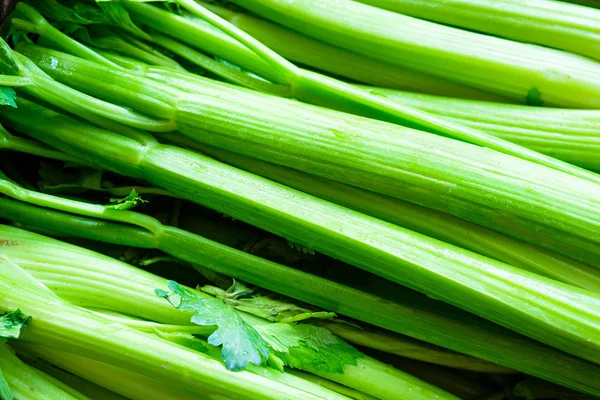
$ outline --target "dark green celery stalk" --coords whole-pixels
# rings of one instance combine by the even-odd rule
[[[178,4],[213,24],[245,45],[269,63],[279,79],[273,82],[289,84],[293,91],[293,96],[306,102],[352,112],[386,121],[415,126],[428,131],[494,149],[592,181],[600,182],[600,178],[584,170],[480,131],[443,120],[413,108],[399,104],[371,94],[364,90],[334,79],[322,75],[298,68],[254,39],[249,35],[209,11],[192,0],[177,0]],[[105,82],[95,83],[88,76],[88,83],[78,87],[85,91],[92,92],[96,95],[112,97],[133,83],[130,79],[115,88]],[[49,68],[56,74],[64,76],[66,71],[62,71],[54,63],[57,57],[53,57]],[[74,79],[76,70],[68,70],[69,85],[79,86]],[[137,109],[148,103],[148,99],[139,98],[134,107]],[[118,79],[125,77],[105,71],[102,75],[106,78],[114,76]],[[117,96],[117,102],[133,100],[131,98],[123,98],[123,93]],[[16,69],[12,66],[4,69],[14,74]],[[170,98],[166,94],[163,99]]]
[[[124,313],[165,323],[191,324],[189,312],[182,312],[155,295],[155,289],[167,289],[167,280],[100,254],[25,231],[2,226],[3,238],[7,232],[14,246],[0,251],[1,255],[15,262],[47,286],[60,297],[76,305],[110,310]],[[347,364],[343,366],[344,373],[337,373],[310,367],[302,364],[301,369],[383,399],[407,398],[411,395],[424,399],[433,398],[453,400],[455,398],[429,385],[425,385],[414,378],[365,356],[359,356],[356,360],[356,365]],[[251,316],[244,316],[247,322],[253,326],[270,325],[274,323]],[[297,379],[281,374],[281,382],[292,386]],[[302,357],[302,351],[295,352],[294,348],[290,348],[290,355],[295,358]],[[264,369],[251,367],[247,370],[261,376]],[[321,357],[328,357],[327,349],[320,349]],[[197,293],[199,297],[211,298],[207,293]],[[341,399],[342,397],[330,396],[325,398],[333,400]],[[314,395],[328,396],[326,391]],[[35,249],[44,256],[31,253]],[[124,304],[123,299],[128,299],[131,304]],[[292,382],[285,381],[286,377]]]
[[[230,372],[218,361],[199,353],[99,317],[62,300],[17,265],[7,260],[0,259],[0,310],[4,311],[19,308],[32,317],[33,322],[19,339],[27,343],[39,344],[75,353],[146,375],[161,381],[167,381],[174,386],[182,387],[193,394],[199,394],[212,398],[228,397],[238,399],[319,399],[324,397],[244,371]],[[306,386],[310,391],[320,389],[306,381]]]
[[[0,150],[6,150],[20,152],[35,155],[42,157],[69,162],[78,162],[77,158],[62,153],[40,143],[12,135],[1,126],[0,127]]]
[[[588,58],[556,50],[470,32],[425,21],[381,9],[350,0],[331,2],[322,2],[318,0],[305,0],[290,2],[283,0],[233,0],[233,2],[271,20],[318,39],[380,60],[434,75],[522,101],[527,97],[539,104],[585,108],[597,108],[600,104],[600,64]]]
[[[450,307],[443,306],[417,293],[401,287],[395,288],[395,297],[402,302],[396,304],[368,293],[250,255],[173,227],[164,227],[164,232],[156,231],[152,233],[129,225],[110,223],[36,207],[23,203],[0,198],[0,216],[14,221],[60,233],[75,234],[80,237],[122,245],[145,248],[156,248],[195,265],[205,266],[211,269],[320,307],[400,333],[419,338],[464,352],[469,352],[462,337],[474,337],[485,342],[500,343],[503,331],[495,334],[493,325],[476,328],[478,320]],[[508,372],[504,368],[470,357],[436,348],[392,334],[382,336],[387,343],[369,343],[368,338],[375,339],[370,334],[357,335],[342,324],[330,324],[340,336],[358,344],[383,350],[382,346],[391,351],[409,357],[414,351],[417,358],[465,369],[488,372]],[[28,192],[28,201],[34,201],[35,193]],[[160,319],[165,317],[152,314],[144,317]],[[450,327],[443,332],[438,328],[449,323]],[[432,336],[431,332],[439,330],[440,338]],[[123,211],[122,221],[131,220]],[[443,313],[459,320],[452,322]],[[70,212],[76,212],[75,207],[68,207]],[[396,348],[388,349],[395,343],[399,344]],[[45,206],[59,207],[46,202]],[[100,211],[98,217],[106,218]],[[85,213],[85,205],[80,212]]]
[[[13,394],[17,399],[40,400],[89,400],[87,397],[71,389],[67,390],[63,385],[34,368],[22,362],[14,353],[12,349],[5,344],[0,344],[0,368]]]
[[[485,228],[447,214],[365,190],[251,158],[210,147],[198,145],[184,138],[168,134],[166,137],[183,146],[190,146],[229,164],[302,191],[429,236],[526,270],[586,289],[600,293],[600,269],[582,263],[545,249]]]
[[[17,108],[5,109],[0,117],[9,125],[66,152],[74,152],[106,169],[145,179],[178,195],[274,233],[290,240],[450,303],[544,342],[593,361],[599,359],[598,305],[600,298],[596,294],[535,275],[355,212],[234,168],[198,154],[147,140],[146,145],[49,110],[28,101],[20,100]]]
[[[399,67],[320,42],[262,19],[201,2],[204,6],[251,35],[278,53],[292,61],[371,85],[458,97],[494,100],[501,101],[501,97],[472,88]],[[143,3],[131,2],[125,4],[134,19],[138,19],[154,29],[171,36],[196,48],[232,62],[245,69],[261,75],[264,71],[269,69],[269,65],[248,48],[209,24],[193,20]]]
[[[415,17],[523,42],[539,44],[548,47],[560,49],[594,58],[600,58],[600,11],[587,9],[557,1],[536,0],[524,2],[516,0],[485,1],[457,0],[359,0],[359,2],[407,15]]]
[[[198,77],[194,82],[203,81],[202,91],[172,99],[174,88],[167,87],[159,102],[165,106],[168,102],[177,103],[175,119],[180,132],[200,142],[301,170],[443,211],[561,253],[592,265],[600,265],[600,186],[589,181],[600,182],[600,175],[580,169],[588,181],[490,150],[407,128],[337,112],[230,86]],[[88,61],[31,45],[18,47],[59,79],[75,87],[133,107],[144,99],[134,97],[123,99],[113,87],[117,84],[135,86],[143,92],[145,86],[156,92],[158,83],[127,73],[113,73]]]
[[[479,101],[457,99],[376,88],[365,88],[372,93],[385,96],[391,100],[400,102],[464,125],[476,128],[523,146],[591,170],[600,171],[600,110],[580,110],[531,107]]]

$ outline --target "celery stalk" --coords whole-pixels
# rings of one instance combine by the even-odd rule
[[[64,299],[76,305],[105,309],[129,314],[165,323],[173,323],[190,324],[190,313],[180,311],[155,295],[155,289],[167,288],[167,280],[101,255],[75,246],[64,244],[27,232],[7,228],[6,231],[14,233],[11,240],[15,242],[14,251],[7,249],[0,254],[17,263]],[[320,369],[318,364],[312,365],[301,364],[299,368],[328,379],[367,393],[382,399],[393,399],[397,396],[406,397],[411,393],[416,396],[426,398],[436,397],[454,399],[435,388],[422,384],[414,378],[375,360],[358,353],[355,365],[349,364],[343,365],[343,373]],[[269,326],[274,323],[248,315],[242,317],[254,327]],[[24,254],[25,247],[37,248],[39,252],[49,256],[29,257]],[[290,356],[300,359],[304,355],[302,347],[289,348]],[[327,348],[319,348],[319,358],[336,357],[336,352],[329,352]],[[284,374],[278,379],[292,386],[296,380],[292,376],[290,382],[282,380],[288,375]],[[263,374],[262,368],[246,369],[258,375]],[[209,298],[209,294],[197,293],[198,296]],[[56,263],[59,253],[64,262]],[[93,292],[105,294],[92,297]],[[307,389],[299,385],[298,389]],[[338,397],[327,397],[334,400]],[[322,395],[326,393],[314,393]]]
[[[483,1],[458,0],[358,0],[359,2],[407,15],[415,17],[523,42],[537,44],[600,59],[600,11],[571,5],[560,1],[534,0],[525,2],[517,0]]]
[[[17,343],[15,346],[18,352],[31,356],[38,357],[61,369],[114,392],[126,397],[121,399],[143,400],[154,398],[158,398],[166,400],[182,400],[205,399],[209,398],[197,394],[193,395],[170,387],[166,384],[117,366],[101,362],[76,354],[40,345]]]
[[[483,132],[452,123],[410,107],[389,101],[347,84],[312,72],[299,69],[238,28],[223,20],[195,2],[188,0],[178,0],[178,3],[221,29],[245,45],[271,64],[271,68],[278,73],[280,78],[274,83],[285,83],[293,89],[294,97],[310,103],[358,113],[364,115],[397,123],[406,124],[471,143],[491,148],[592,181],[599,182],[600,178],[579,168],[506,141]],[[141,89],[132,83],[136,80],[128,79],[116,87],[107,83],[114,81],[111,77],[123,81],[124,76],[115,71],[104,75],[106,79],[99,84],[88,76],[88,82],[82,86],[84,91],[91,91],[96,95],[112,97],[119,92],[116,102],[133,100],[131,90],[123,89],[130,86],[134,89]],[[148,98],[148,93],[155,93],[150,85],[138,97],[135,108],[149,107],[148,112],[157,111],[155,102]],[[9,49],[5,49],[6,66],[5,70],[12,74],[25,72],[22,66],[16,66]],[[159,123],[153,129],[158,131],[169,128],[171,120]],[[75,70],[69,70],[69,85],[77,86]],[[57,69],[58,65],[50,64],[53,73],[64,76],[66,71]],[[169,92],[168,88],[164,87],[163,92]],[[100,109],[105,113],[106,105]],[[167,119],[173,116],[167,113]],[[156,114],[162,118],[166,115]],[[46,79],[45,86],[50,83]]]
[[[385,96],[390,99],[443,117],[455,122],[481,130],[526,147],[588,169],[600,171],[600,112],[596,110],[581,110],[540,108],[447,98],[378,88],[368,88],[372,93]]]
[[[17,399],[40,400],[90,400],[85,396],[70,389],[69,391],[65,391],[60,384],[36,369],[27,365],[17,358],[12,349],[5,344],[0,344],[0,368],[8,383],[11,390]]]
[[[158,93],[159,84],[124,72],[112,73],[88,61],[33,46],[22,46],[29,56],[35,57],[43,68],[70,85],[131,107],[146,101],[142,96],[123,97],[120,90],[114,91],[117,82],[145,93],[146,87],[160,98],[151,102],[161,104],[160,113],[171,114],[181,133],[196,141],[294,168],[439,210],[553,250],[592,265],[599,265],[600,246],[598,202],[600,186],[587,181],[600,182],[600,175],[574,167],[585,176],[584,180],[487,149],[378,121],[358,117],[245,90],[237,90],[225,84],[204,80],[203,90],[192,95],[176,94],[173,88],[165,87],[162,94]]]
[[[233,24],[262,42],[289,60],[361,82],[378,86],[459,97],[496,100],[500,100],[500,97],[472,88],[392,65],[357,54],[313,39],[251,15],[239,13],[201,2],[206,7],[215,12]],[[267,63],[239,42],[234,41],[227,35],[208,24],[199,23],[147,4],[131,2],[125,5],[133,16],[154,29],[177,38],[191,46],[230,61],[244,68],[260,75],[269,68]]]
[[[455,305],[549,344],[590,360],[600,359],[597,326],[598,295],[509,266],[332,204],[188,151],[147,141],[147,145],[70,118],[21,99],[17,109],[5,109],[1,116],[7,124],[63,151],[76,153],[103,168],[145,179],[180,196],[285,237],[290,240]],[[527,300],[536,297],[536,303]]]
[[[528,98],[539,104],[584,108],[597,108],[600,104],[600,64],[587,58],[561,51],[484,35],[441,25],[381,9],[350,0],[327,2],[316,0],[305,0],[290,2],[283,0],[267,0],[259,2],[248,0],[233,0],[235,4],[242,6],[262,16],[323,41],[390,63],[475,87],[520,101]]]
[[[179,385],[192,393],[205,395],[210,398],[222,396],[228,397],[253,399],[257,398],[272,399],[302,399],[337,398],[321,390],[322,396],[311,393],[318,388],[307,382],[306,386],[311,392],[294,388],[244,371],[236,372],[229,371],[219,362],[201,354],[144,333],[111,322],[63,301],[17,265],[6,260],[0,260],[2,267],[0,271],[0,310],[14,309],[18,303],[22,310],[32,317],[34,321],[22,335],[21,340],[28,343],[45,345],[73,352],[112,364]]]

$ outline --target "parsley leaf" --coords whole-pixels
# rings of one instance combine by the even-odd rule
[[[242,370],[250,363],[258,366],[269,357],[270,352],[267,343],[255,329],[244,321],[238,314],[236,310],[219,299],[213,298],[204,298],[184,288],[172,280],[168,284],[171,293],[160,289],[155,291],[157,296],[164,298],[181,311],[194,311],[191,321],[197,325],[206,326],[217,326],[217,330],[208,337],[208,343],[214,346],[222,346],[221,356],[228,370]]]
[[[16,311],[11,312],[0,315],[0,343],[3,343],[12,338],[18,338],[20,333],[29,323],[31,319],[30,317],[25,315],[21,310],[17,309]]]
[[[338,373],[344,373],[344,365],[357,365],[358,358],[365,357],[362,353],[337,337],[327,329],[307,324],[269,323],[255,326],[261,335],[269,344],[277,357],[283,361],[286,366],[315,372]]]
[[[106,207],[110,209],[123,210],[129,210],[135,207],[139,204],[143,203],[147,203],[147,201],[142,199],[134,188],[128,196],[120,199],[116,198],[111,198],[110,200],[113,204]]]

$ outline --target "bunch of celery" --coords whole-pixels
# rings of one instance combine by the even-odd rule
[[[217,3],[189,0],[161,3],[36,0],[20,4],[6,21],[0,53],[0,253],[0,341],[9,343],[0,348],[0,398],[25,398],[29,387],[44,398],[371,399],[536,397],[555,391],[557,399],[580,395],[552,383],[593,396],[600,395],[600,180],[600,120],[597,114],[600,68],[595,56],[595,10],[543,0],[527,3],[501,2],[371,0],[330,2],[266,0]],[[540,108],[544,105],[574,107],[582,109]]]

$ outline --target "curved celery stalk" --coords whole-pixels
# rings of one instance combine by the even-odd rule
[[[392,102],[340,81],[311,72],[299,69],[242,31],[215,15],[192,0],[178,0],[179,4],[205,19],[239,40],[271,64],[272,69],[281,75],[275,83],[284,82],[294,89],[294,97],[310,103],[348,111],[396,123],[406,124],[478,145],[493,149],[595,182],[600,182],[600,177],[571,165],[477,130],[454,124],[413,108]],[[115,91],[119,93],[116,102],[127,102],[133,100],[136,104],[134,108],[142,107],[147,112],[166,111],[168,120],[161,123],[156,120],[152,130],[159,131],[169,128],[172,115],[166,110],[156,108],[156,99],[149,99],[144,91],[142,97],[123,89],[130,86],[134,89],[139,89],[132,79],[125,79],[114,71],[104,75],[105,80],[98,83],[89,76],[82,90],[110,97],[115,96]],[[12,74],[24,72],[22,66],[16,66],[10,63],[5,70]],[[69,70],[69,85],[79,86],[75,79],[77,69]],[[53,62],[58,60],[54,59],[49,68],[56,74],[64,77],[66,71],[62,71]],[[115,79],[107,79],[113,76],[123,83],[117,87],[107,84]],[[10,51],[5,43],[0,43],[5,49],[7,58],[11,58]],[[147,89],[150,93],[155,93],[153,85],[149,85]],[[163,100],[170,98],[165,94]],[[169,88],[165,87],[164,91],[169,92]],[[156,116],[165,117],[164,113]]]
[[[149,318],[161,322],[190,324],[190,313],[182,312],[156,296],[155,289],[167,288],[167,280],[93,252],[24,231],[2,227],[3,233],[11,233],[11,243],[16,243],[13,247],[0,252],[4,256],[18,264],[50,288],[55,293],[73,304],[127,313],[137,317]],[[343,365],[343,374],[319,368],[318,364],[313,365],[299,364],[299,368],[383,399],[394,399],[398,396],[407,397],[412,393],[416,397],[429,398],[454,398],[428,385],[421,384],[418,380],[376,361],[357,352],[356,365],[349,364]],[[254,328],[274,323],[250,316],[244,317]],[[319,349],[320,362],[325,363],[326,357],[336,357],[336,352],[329,352],[327,347]],[[303,355],[301,347],[290,347],[289,351],[291,356],[298,359]],[[37,249],[38,253],[25,254],[26,248]],[[210,298],[209,294],[197,293],[201,297]],[[104,293],[94,297],[91,293]],[[283,379],[288,375],[284,375],[279,379]],[[255,368],[247,370],[253,372]],[[294,381],[287,383],[293,385]]]
[[[17,109],[5,109],[1,116],[9,125],[61,150],[87,157],[104,168],[142,178],[185,198],[282,236],[290,240],[450,303],[544,342],[590,360],[599,359],[598,295],[567,285],[494,261],[333,204],[228,166],[199,154],[173,147],[149,142],[145,145],[20,99]],[[118,157],[126,153],[129,158]]]
[[[431,340],[432,334],[427,332],[438,331],[443,335],[438,339],[432,339],[435,343],[465,352],[472,351],[459,343],[450,344],[459,337],[471,337],[486,343],[492,341],[501,346],[503,331],[494,332],[497,327],[476,328],[476,318],[462,316],[463,322],[456,321],[442,331],[439,327],[448,323],[448,318],[442,316],[441,312],[451,316],[462,315],[457,309],[442,307],[415,292],[399,287],[395,288],[396,298],[401,299],[398,304],[389,303],[385,308],[381,306],[384,300],[380,297],[261,259],[229,248],[174,228],[166,228],[166,235],[156,231],[154,237],[144,230],[125,225],[115,224],[73,216],[0,198],[0,216],[14,221],[63,233],[77,232],[77,236],[116,244],[146,248],[157,248],[192,263],[208,267],[212,269],[321,307],[330,307],[333,311],[401,333],[405,333],[411,336]],[[382,334],[383,343],[375,343],[377,337],[364,331],[357,335],[347,328],[334,324],[336,333],[352,342],[364,346],[393,352],[400,355],[440,363],[454,367],[484,372],[505,373],[506,369],[489,363],[392,334]],[[153,307],[151,312],[143,317],[164,320],[165,316],[159,313],[164,307]],[[518,342],[510,343],[507,348],[519,348]],[[471,339],[471,345],[477,342]],[[30,201],[35,197],[30,194]],[[130,303],[124,301],[124,306]],[[182,321],[168,321],[175,323]]]
[[[6,344],[0,344],[0,368],[8,383],[11,390],[17,399],[44,400],[89,400],[86,396],[75,392],[71,389],[67,391],[62,388],[60,384],[36,369],[23,363]]]
[[[600,265],[600,185],[487,149],[378,121],[358,117],[246,90],[241,90],[205,79],[202,92],[172,98],[173,88],[167,87],[159,102],[165,106],[164,112],[169,113],[167,104],[176,102],[175,118],[180,132],[196,141],[294,168],[439,210],[553,250],[592,265]],[[134,107],[141,101],[140,97],[122,98],[112,84],[135,87],[143,92],[146,84],[149,91],[158,92],[158,83],[123,72],[107,74],[107,70],[85,60],[33,46],[20,46],[26,53],[36,59],[42,67],[70,85]],[[600,175],[578,168],[594,182],[600,181]]]
[[[371,92],[445,118],[467,126],[482,130],[523,146],[588,169],[600,171],[600,110],[580,110],[540,108],[457,99],[375,88],[367,88]]]
[[[600,270],[534,245],[512,238],[452,216],[379,194],[308,174],[214,148],[196,145],[182,138],[169,136],[177,143],[197,148],[205,153],[229,164],[302,191],[412,230],[518,267],[579,287],[600,293]]]
[[[459,97],[498,100],[497,96],[462,85],[442,80],[435,77],[395,66],[376,60],[333,46],[315,40],[264,20],[246,14],[238,13],[216,6],[199,2],[204,6],[259,40],[289,60],[361,82],[384,87]],[[228,35],[206,23],[202,24],[174,14],[162,9],[141,3],[133,2],[125,4],[132,16],[156,30],[172,36],[194,47],[228,60],[259,75],[269,68],[268,64],[242,44],[231,39]]]
[[[283,0],[268,0],[259,2],[251,0],[233,0],[234,3],[291,28],[321,40],[380,60],[434,75],[522,101],[527,98],[534,102],[566,107],[595,108],[600,106],[600,64],[587,58],[555,50],[474,33],[413,18],[353,1],[322,2],[318,0],[305,0],[290,2]]]
[[[595,58],[600,58],[600,11],[575,6],[558,1],[535,0],[525,2],[517,0],[483,1],[461,0],[359,0],[359,2],[411,16],[432,21],[511,39],[522,42],[532,43],[576,53]]]
[[[26,153],[52,159],[55,159],[68,162],[76,162],[77,158],[65,154],[50,148],[40,143],[36,142],[12,135],[1,126],[0,127],[0,150],[7,150]]]
[[[26,343],[41,344],[86,356],[165,381],[184,387],[192,393],[201,394],[211,398],[230,397],[238,399],[304,399],[335,398],[325,390],[321,391],[321,396],[313,393],[321,390],[311,384],[305,384],[310,392],[290,387],[245,371],[235,372],[228,371],[221,363],[201,354],[112,322],[69,304],[59,298],[17,265],[5,260],[0,260],[1,265],[0,272],[0,310],[13,309],[16,303],[35,321],[20,338]]]

